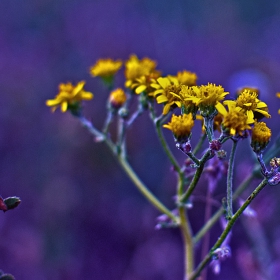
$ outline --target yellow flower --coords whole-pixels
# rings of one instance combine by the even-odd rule
[[[152,87],[155,89],[154,94],[154,96],[159,104],[164,103],[163,114],[166,115],[170,110],[172,106],[176,106],[181,107],[181,102],[179,96],[181,90],[181,86],[179,84],[178,79],[174,77],[169,76],[165,78],[161,77],[157,79],[157,83],[151,84],[151,88]]]
[[[279,91],[276,95],[279,99],[280,97],[280,93]],[[280,114],[280,108],[278,111],[278,114]]]
[[[237,97],[245,90],[249,91],[251,93],[255,92],[257,95],[258,98],[260,93],[260,92],[258,88],[248,87],[242,87],[244,88],[239,88],[237,91]]]
[[[173,114],[171,120],[168,124],[164,124],[163,127],[168,129],[172,131],[174,136],[178,140],[182,139],[187,138],[190,136],[191,130],[194,125],[194,120],[193,122],[192,114],[185,114],[178,116],[177,116]]]
[[[197,79],[197,75],[195,73],[188,71],[184,70],[181,72],[179,71],[176,76],[180,84],[188,86],[195,86],[196,84]]]
[[[90,68],[90,72],[93,77],[99,76],[103,78],[110,77],[114,75],[120,69],[122,65],[122,61],[121,60],[117,60],[115,61],[111,59],[100,59]]]
[[[244,131],[251,128],[248,122],[248,118],[246,114],[241,110],[241,108],[236,106],[236,103],[229,103],[228,106],[228,112],[222,104],[220,108],[219,106],[219,113],[223,116],[222,127],[225,132],[228,133],[233,136],[237,134],[242,135]]]
[[[178,97],[180,100],[184,109],[184,112],[188,114],[188,113],[192,113],[193,115],[194,120],[198,110],[198,106],[193,102],[191,97],[196,97],[196,93],[193,91],[193,87],[189,87],[185,85],[182,85],[181,88],[180,95],[179,93]],[[204,118],[202,117],[201,117],[202,119]]]
[[[146,57],[141,60],[135,55],[131,55],[129,59],[125,64],[125,76],[126,80],[125,85],[126,87],[131,88],[132,85],[135,80],[143,76],[149,75],[150,74],[155,71],[157,71],[155,69],[157,64],[156,62]]]
[[[271,131],[266,125],[266,123],[262,122],[255,122],[255,124],[252,130],[252,136],[251,145],[253,149],[255,152],[259,152],[265,149],[265,148],[268,144],[271,138]]]
[[[208,85],[195,86],[191,87],[191,91],[188,92],[192,94],[185,93],[185,101],[189,101],[193,103],[195,106],[199,107],[201,114],[205,116],[210,116],[215,115],[217,111],[215,109],[219,110],[217,109],[223,105],[220,102],[229,93],[224,91],[224,89],[221,85],[217,86],[214,84],[208,83]]]
[[[141,94],[139,93],[146,92],[149,96],[153,96],[154,89],[151,86],[151,84],[156,83],[156,79],[159,78],[160,74],[160,72],[156,71],[148,75],[142,76],[141,77],[134,80],[130,87],[130,88],[134,90],[136,94]]]
[[[66,112],[69,107],[71,108],[72,106],[77,107],[82,100],[90,100],[93,98],[93,94],[90,92],[88,92],[83,89],[86,82],[82,81],[75,86],[70,83],[63,84],[63,83],[59,84],[59,92],[55,97],[55,99],[51,99],[46,101],[46,105],[50,107],[52,107],[52,111],[56,111],[57,107],[61,106],[61,110],[62,112]]]
[[[119,88],[116,89],[110,93],[109,100],[110,104],[115,108],[119,108],[126,102],[127,98],[125,93],[123,89]]]
[[[244,90],[238,97],[236,101],[236,106],[239,107],[247,114],[248,118],[248,123],[253,123],[255,118],[259,118],[255,115],[258,113],[268,118],[272,117],[268,113],[268,109],[267,104],[259,100],[256,92],[252,92],[249,90]],[[229,100],[223,103],[228,104],[234,102]]]

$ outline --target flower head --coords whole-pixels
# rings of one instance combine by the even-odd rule
[[[166,77],[161,77],[157,79],[157,83],[150,84],[155,90],[153,94],[157,101],[157,103],[164,103],[163,114],[166,115],[170,110],[172,106],[174,106],[181,107],[181,103],[179,95],[181,90],[181,86],[180,86],[178,81],[177,78],[170,76]]]
[[[62,113],[67,111],[67,109],[76,110],[78,109],[82,100],[90,100],[93,98],[93,94],[90,92],[88,92],[83,89],[86,82],[82,81],[75,86],[70,83],[63,84],[63,83],[59,84],[59,92],[55,97],[55,99],[51,99],[46,101],[46,105],[53,108],[52,109],[54,112],[60,105]]]
[[[131,85],[130,88],[134,90],[136,94],[141,94],[139,93],[146,92],[149,96],[153,96],[154,89],[151,86],[151,84],[155,84],[156,83],[156,79],[160,77],[160,72],[156,71],[149,74],[150,75],[141,76],[140,78],[136,78]]]
[[[214,109],[216,108],[218,109],[221,105],[220,101],[224,99],[225,96],[230,93],[224,91],[224,89],[221,85],[217,86],[214,84],[208,83],[208,85],[194,86],[192,87],[193,95],[186,96],[185,100],[187,101],[191,101],[193,103],[197,106],[198,106],[200,111],[203,116],[213,116],[218,112]]]
[[[114,108],[118,109],[119,108],[126,102],[127,98],[125,93],[123,89],[119,88],[116,89],[110,93],[109,100],[110,105]]]
[[[146,57],[141,60],[135,55],[131,55],[129,59],[125,64],[125,74],[126,80],[125,85],[126,87],[131,88],[131,87],[135,80],[143,76],[145,76],[150,74],[156,71],[155,69],[157,64],[156,62]]]
[[[266,125],[266,123],[262,122],[255,122],[255,124],[252,130],[252,136],[251,145],[254,151],[256,152],[260,152],[264,150],[268,144],[271,138],[271,131]]]
[[[178,116],[177,116],[173,114],[171,120],[168,124],[163,125],[163,127],[168,129],[172,131],[174,133],[173,134],[177,140],[186,139],[190,136],[192,127],[194,126],[194,122],[191,114],[185,114]]]
[[[99,76],[103,78],[106,78],[111,77],[116,74],[121,67],[122,65],[122,61],[120,60],[104,59],[100,59],[90,68],[90,72],[93,77]]]
[[[197,75],[195,73],[188,71],[184,70],[182,71],[177,73],[177,76],[176,76],[180,84],[188,86],[195,86],[196,84],[197,79]]]
[[[262,115],[260,116],[264,116],[268,118],[270,117],[270,114],[268,114],[268,109],[267,104],[259,100],[256,92],[253,92],[249,90],[245,89],[238,97],[236,101],[236,106],[241,108],[246,113],[248,117],[249,123],[253,123],[255,119],[259,117],[255,115],[259,113]],[[229,102],[233,102],[231,101],[227,101],[224,103]]]
[[[242,136],[243,135],[245,130],[250,129],[251,129],[250,125],[248,123],[248,118],[246,114],[240,108],[236,106],[236,103],[232,102],[234,103],[227,103],[228,107],[228,112],[223,105],[219,108],[219,113],[224,116],[223,117],[222,126],[224,132],[228,134],[233,136],[238,134]]]

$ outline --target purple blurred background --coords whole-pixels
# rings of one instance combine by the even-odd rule
[[[1,98],[0,121],[0,184],[2,197],[16,195],[21,197],[23,203],[16,209],[0,215],[0,268],[23,280],[70,279],[170,280],[183,278],[183,256],[180,232],[175,229],[155,230],[157,211],[146,202],[126,177],[104,145],[94,143],[92,138],[70,114],[52,113],[45,105],[45,100],[55,96],[59,82],[87,80],[85,88],[95,94],[95,99],[86,106],[86,114],[100,129],[104,119],[107,94],[100,81],[89,76],[89,68],[98,58],[107,57],[126,59],[133,52],[140,57],[147,56],[158,61],[158,67],[165,74],[175,74],[179,70],[186,69],[197,73],[199,84],[210,82],[220,84],[233,93],[240,86],[258,86],[261,91],[261,99],[268,103],[272,117],[267,123],[274,131],[274,140],[279,128],[279,117],[280,100],[275,98],[275,93],[280,90],[280,2],[259,0],[176,1],[80,0],[28,0],[22,1],[0,0],[0,76]],[[276,279],[280,271],[280,220],[279,187],[267,187],[252,206],[258,212],[258,218],[253,221],[243,216],[234,229],[231,241],[232,257],[224,262],[219,277],[208,271],[208,279],[266,279],[260,276],[258,264],[262,262],[270,274],[269,279]],[[174,207],[175,177],[156,138],[148,116],[143,115],[130,132],[129,152],[132,164],[147,185],[170,208]],[[249,146],[245,139],[238,148],[235,185],[242,180],[254,162],[252,155],[244,156]],[[197,231],[203,223],[204,203],[196,201],[190,218],[195,221],[193,230]],[[249,237],[252,232],[261,234],[261,246],[254,246],[254,239]],[[182,163],[184,156],[174,148],[171,134],[167,132],[166,136]],[[215,194],[218,202],[224,195],[224,185],[220,185]],[[222,230],[218,224],[212,234],[212,245]],[[204,196],[206,189],[205,184],[201,184],[199,191]],[[249,190],[257,184],[257,179]]]

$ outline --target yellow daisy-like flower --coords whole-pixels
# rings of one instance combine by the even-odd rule
[[[255,124],[252,130],[252,136],[251,145],[253,149],[255,152],[259,152],[265,149],[265,148],[268,144],[271,138],[271,130],[267,127],[266,123],[262,122],[255,122]]]
[[[279,91],[276,95],[279,99],[280,97],[280,93]],[[280,114],[280,108],[278,111],[278,114]]]
[[[110,104],[115,108],[119,108],[126,102],[127,98],[127,97],[123,89],[119,88],[116,89],[110,93],[109,100]]]
[[[193,118],[195,118],[198,108],[197,104],[194,103],[190,97],[196,97],[196,93],[193,91],[193,87],[189,87],[185,85],[182,85],[181,88],[180,95],[179,93],[178,97],[181,101],[182,105],[184,108],[184,112],[188,114],[188,113],[192,113],[193,114]],[[203,119],[202,115],[201,118]]]
[[[239,107],[247,114],[249,123],[253,123],[255,118],[259,118],[253,114],[255,114],[259,113],[264,116],[268,118],[272,117],[269,115],[268,110],[267,104],[259,100],[256,92],[252,92],[248,90],[244,90],[238,97],[236,101],[236,106]],[[228,104],[234,102],[229,100],[223,103]]]
[[[165,104],[163,110],[163,115],[166,115],[170,110],[172,106],[176,106],[181,107],[181,102],[179,96],[181,89],[181,87],[177,79],[177,78],[170,76],[166,77],[161,77],[157,79],[157,83],[151,84],[151,87],[155,89],[154,94],[154,96],[159,104],[163,103]]]
[[[112,76],[116,74],[116,72],[118,72],[122,65],[122,61],[120,60],[115,60],[115,61],[109,58],[107,59],[99,59],[90,69],[90,73],[93,77],[97,77],[98,76],[103,78],[107,78]]]
[[[164,124],[163,127],[168,129],[171,130],[176,139],[178,140],[182,139],[187,138],[189,137],[192,129],[194,125],[194,120],[193,122],[192,114],[185,114],[178,116],[177,116],[173,114],[171,120],[168,124]]]
[[[176,76],[180,84],[188,86],[195,86],[197,81],[197,75],[195,73],[188,71],[184,70],[182,71],[177,73],[177,76]]]
[[[260,92],[258,88],[252,87],[242,87],[244,88],[239,88],[237,91],[237,97],[244,91],[246,90],[250,92],[251,93],[255,92],[257,95],[258,98],[260,93]]]
[[[143,76],[145,76],[150,74],[155,71],[157,64],[156,62],[146,57],[141,60],[135,55],[131,55],[129,59],[125,64],[125,76],[126,80],[125,85],[126,87],[131,88],[131,87],[135,80]]]
[[[141,94],[139,93],[146,92],[149,96],[153,96],[154,89],[150,85],[156,83],[156,79],[160,77],[160,72],[156,71],[148,75],[142,76],[141,77],[134,80],[130,87],[130,88],[134,90],[136,94]]]
[[[90,92],[88,92],[83,89],[86,82],[82,81],[75,86],[71,84],[73,83],[68,83],[64,84],[64,83],[59,84],[59,92],[55,97],[55,99],[51,99],[46,101],[46,105],[50,107],[52,107],[52,111],[54,111],[60,106],[62,112],[66,112],[69,107],[74,106],[76,107],[82,100],[90,100],[93,98],[93,94]]]
[[[219,102],[224,99],[227,94],[229,94],[229,92],[225,92],[223,87],[219,85],[220,86],[216,86],[215,84],[208,83],[208,85],[194,86],[192,87],[193,95],[190,95],[186,97],[185,98],[186,101],[190,101],[200,108],[200,112],[201,110],[202,115],[212,115],[215,111],[215,107],[218,111],[220,109],[217,109],[223,105]]]
[[[241,110],[241,108],[236,106],[236,103],[229,103],[228,106],[228,112],[223,105],[219,107],[219,113],[223,116],[222,127],[225,132],[228,133],[233,136],[237,134],[242,135],[245,130],[250,129],[251,129],[251,127],[248,122],[248,118],[246,114]]]

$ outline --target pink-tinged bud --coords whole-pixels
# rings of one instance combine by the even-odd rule
[[[0,202],[0,210],[3,210],[4,212],[15,208],[19,205],[21,201],[19,197],[8,197],[3,200],[1,197]]]
[[[3,210],[4,212],[8,210],[7,206],[4,201],[2,197],[0,197],[0,210]]]
[[[214,151],[218,151],[220,150],[222,145],[220,141],[218,140],[212,140],[214,141],[210,142],[210,146],[209,144],[210,149]]]

